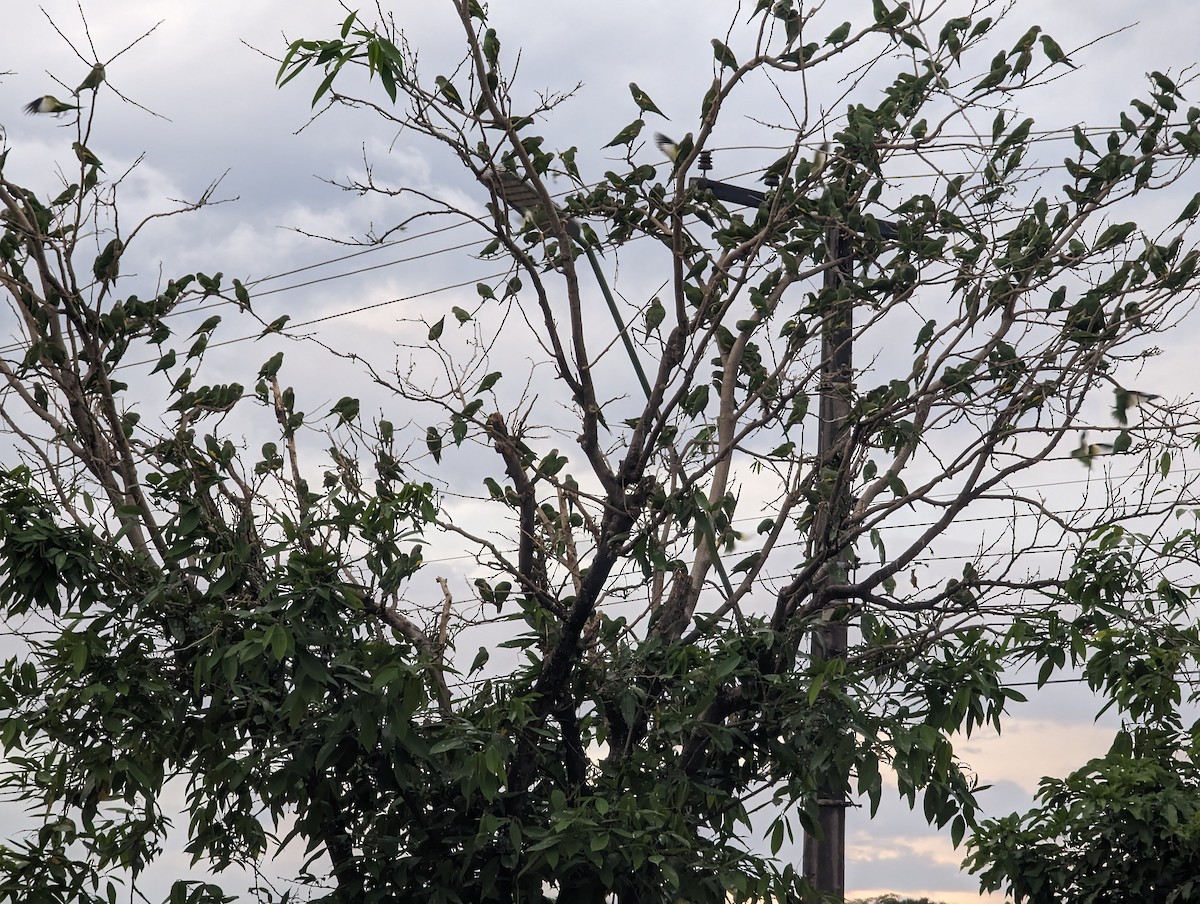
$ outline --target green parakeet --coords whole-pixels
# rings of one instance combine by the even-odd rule
[[[1092,462],[1095,457],[1113,454],[1113,444],[1107,443],[1088,443],[1087,438],[1087,431],[1081,433],[1080,445],[1070,455],[1085,465],[1088,469],[1092,469]]]
[[[24,109],[27,114],[59,114],[71,110],[79,109],[78,105],[67,104],[50,95],[44,95],[25,105]]]
[[[96,63],[92,68],[88,75],[80,85],[73,93],[77,96],[81,91],[88,90],[96,90],[106,80],[106,72],[103,64]]]
[[[1114,417],[1120,424],[1124,425],[1128,423],[1128,409],[1138,408],[1148,402],[1161,398],[1157,394],[1141,392],[1136,390],[1127,389],[1117,386],[1114,391],[1115,397]]]
[[[809,173],[809,178],[816,178],[824,169],[827,163],[829,154],[830,147],[828,141],[824,141],[819,148],[815,151]]]
[[[685,147],[691,148],[693,137],[689,131],[682,141],[677,143],[667,136],[662,133],[656,133],[654,137],[655,145],[670,161],[675,162],[679,156],[681,151]]]

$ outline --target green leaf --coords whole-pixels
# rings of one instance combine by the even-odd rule
[[[70,662],[72,675],[76,677],[81,676],[87,664],[89,653],[85,640],[78,638],[71,652]]]
[[[781,849],[785,838],[785,825],[782,817],[777,817],[771,830],[770,848],[772,856],[776,856]]]
[[[311,101],[311,106],[315,107],[323,96],[328,92],[340,70],[348,58],[348,54],[338,59],[335,65],[327,70],[327,73],[316,89]]]
[[[951,826],[951,838],[953,847],[958,847],[965,835],[966,827],[966,821],[962,815],[956,815],[952,821]]]
[[[277,661],[282,661],[289,651],[291,644],[291,640],[286,630],[279,625],[273,625],[268,629],[267,637],[273,657]]]

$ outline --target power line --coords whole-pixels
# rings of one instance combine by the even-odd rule
[[[320,284],[369,272],[405,263],[410,263],[475,246],[476,242],[472,241],[437,249],[379,264],[375,264],[323,277],[255,293],[255,299]],[[275,279],[280,277],[267,277],[263,279]]]
[[[412,234],[396,239],[378,243],[362,249],[307,265],[256,279],[247,281],[246,288],[290,276],[371,254],[434,235],[459,229],[469,224],[470,221],[461,221],[447,226]],[[458,245],[449,250],[465,247],[465,245]]]
[[[501,271],[496,273],[474,278],[461,282],[442,286],[341,311],[288,325],[288,331],[295,330],[340,318],[400,303],[430,296],[474,285],[483,280],[499,278],[509,271]],[[241,336],[209,344],[205,349],[223,347],[261,338],[262,333]],[[113,370],[119,370],[129,367],[143,366],[158,361],[158,356],[138,361],[123,363]]]
[[[469,226],[470,220],[460,222],[381,244],[300,267],[248,281],[248,287],[321,268],[397,246],[403,243]],[[473,241],[444,247],[382,264],[370,265],[341,273],[257,293],[257,298],[307,287],[388,267],[433,257],[473,246]],[[979,170],[966,170],[959,172],[937,171],[905,175],[889,174],[888,179],[943,178],[948,175],[976,175]],[[184,311],[172,311],[167,317],[195,313],[230,302],[223,299],[200,303]],[[735,145],[712,150],[767,150],[773,152],[784,149],[776,146]],[[1021,215],[1015,212],[1007,217],[993,213],[988,214],[987,221],[994,224],[1019,219]],[[1031,168],[1044,175],[1051,170],[1064,168],[1063,164],[1031,165]],[[1067,138],[1071,134],[1064,130],[1049,130],[1030,134]],[[0,353],[16,352],[26,346],[18,342],[0,348]],[[1116,128],[1092,127],[1083,131],[1089,134],[1107,134]],[[752,169],[728,177],[741,178],[759,173],[762,169]],[[962,149],[933,147],[921,151],[956,152]],[[307,321],[307,325],[337,318],[339,314]],[[579,189],[574,187],[552,197],[566,197]],[[898,149],[897,154],[917,154],[907,149]],[[358,313],[364,308],[355,308],[342,314]],[[648,237],[639,234],[630,241],[635,241]],[[213,345],[221,345],[243,340],[235,339]]]

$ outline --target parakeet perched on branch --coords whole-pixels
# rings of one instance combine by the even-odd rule
[[[96,62],[85,79],[73,93],[76,97],[81,92],[87,90],[97,90],[106,78],[106,71],[104,65]]]

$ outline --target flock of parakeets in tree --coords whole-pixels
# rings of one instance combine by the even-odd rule
[[[1156,394],[1127,389],[1117,386],[1114,391],[1115,397],[1113,416],[1120,425],[1128,424],[1128,410],[1140,407],[1161,397]],[[1094,458],[1113,454],[1115,446],[1111,443],[1088,442],[1087,431],[1082,431],[1080,438],[1080,444],[1070,455],[1090,469],[1093,463]]]
[[[24,111],[29,115],[44,114],[58,115],[73,110],[80,109],[78,104],[71,104],[60,100],[52,95],[45,95],[37,98],[24,106]],[[97,63],[92,68],[85,79],[72,94],[76,97],[85,90],[97,90],[106,78],[106,72],[103,64]]]
[[[1113,416],[1120,425],[1128,424],[1128,412],[1160,397],[1156,394],[1142,392],[1117,386],[1115,390],[1115,402]],[[1080,439],[1080,444],[1070,455],[1090,469],[1096,457],[1113,454],[1114,447],[1112,443],[1088,442],[1087,431],[1082,431]],[[683,149],[691,150],[693,137],[690,132],[679,143],[660,132],[654,135],[655,146],[670,162],[675,162]],[[827,142],[815,153],[809,172],[815,176],[822,171],[827,161],[829,150]]]
[[[526,224],[537,219],[540,197],[525,181],[515,174],[504,172],[489,172],[484,174],[484,182],[524,216]],[[1156,394],[1116,386],[1113,417],[1122,425],[1128,424],[1128,412],[1160,397]],[[1087,431],[1082,431],[1080,444],[1070,455],[1090,469],[1096,457],[1114,454],[1113,443],[1088,442]],[[655,147],[673,164],[682,154],[691,151],[694,136],[690,132],[677,142],[659,131],[654,136]],[[810,166],[810,174],[815,176],[823,170],[828,158],[828,144],[823,144],[815,154]],[[31,112],[58,112],[52,108],[48,110],[39,110],[39,104],[56,103],[52,97],[46,97],[34,102],[26,108]],[[568,220],[568,227],[578,228],[573,220]],[[635,86],[631,85],[637,99],[639,92]],[[646,103],[639,99],[639,105],[647,109]]]
[[[52,95],[44,95],[23,106],[25,113],[30,115],[47,114],[56,116],[81,109],[79,105],[65,102]],[[106,80],[105,65],[98,63],[92,67],[85,79],[73,93],[73,97],[78,97],[81,92],[88,90],[96,91]],[[87,148],[77,141],[73,143],[72,147],[81,163],[87,167],[91,167],[91,178],[96,179],[96,171],[103,168],[100,160]],[[0,126],[0,141],[4,138],[3,128]]]
[[[1126,389],[1118,386],[1115,390],[1114,418],[1123,425],[1128,423],[1128,411],[1160,397],[1155,394]],[[1082,431],[1080,444],[1070,455],[1090,469],[1095,458],[1112,454],[1114,447],[1112,443],[1088,442],[1087,431]],[[528,217],[537,205],[536,193],[529,189],[530,199],[513,197],[527,186],[517,177],[504,173],[513,184],[504,184],[501,190],[510,203]],[[43,95],[23,107],[27,114],[59,114],[80,108],[77,104],[68,104],[50,95]],[[673,163],[679,156],[682,149],[691,145],[692,137],[690,133],[679,143],[660,133],[656,133],[654,137],[656,147]],[[103,65],[96,65],[77,91],[97,88],[104,79]],[[819,172],[826,161],[828,150],[823,146],[816,154],[812,168]]]

